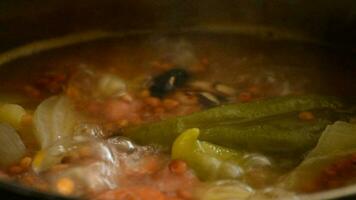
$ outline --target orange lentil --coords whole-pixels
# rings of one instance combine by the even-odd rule
[[[161,103],[160,99],[159,99],[155,97],[148,97],[144,99],[144,102],[148,105],[152,107],[158,107]]]
[[[251,93],[247,92],[241,92],[238,97],[238,99],[242,102],[248,102],[252,100],[252,96]]]
[[[66,92],[68,96],[73,98],[76,99],[80,97],[80,94],[77,88],[72,87],[68,87],[70,88],[67,88]]]
[[[315,119],[315,117],[313,113],[308,111],[302,111],[304,112],[300,112],[298,116],[299,118],[300,119],[306,121],[310,121]]]
[[[151,96],[150,95],[150,94],[149,90],[145,89],[146,90],[141,91],[140,96],[144,98],[147,97]]]
[[[124,119],[125,120],[120,120],[118,124],[120,127],[125,127],[129,124],[128,120]]]
[[[32,158],[30,157],[24,157],[20,162],[20,167],[24,169],[28,169],[30,167],[32,162]]]
[[[147,157],[144,163],[143,171],[144,173],[148,173],[150,174],[156,172],[158,169],[159,171],[160,164],[158,160],[158,157],[152,156],[148,157]]]
[[[177,107],[178,105],[179,107],[179,102],[175,100],[171,99],[164,99],[163,102],[164,107],[168,110],[171,110]]]
[[[32,86],[28,85],[24,87],[24,91],[30,96],[34,98],[40,98],[41,96],[41,92],[37,89]]]
[[[166,110],[162,107],[158,107],[154,109],[154,113],[159,115],[164,113],[165,111]]]
[[[73,194],[75,187],[75,185],[72,179],[65,177],[64,178],[60,178],[57,182],[56,184],[56,188],[59,193],[63,195],[68,195]]]
[[[178,189],[176,193],[177,193],[177,196],[183,199],[192,199],[192,193],[186,190],[182,189]]]
[[[0,180],[8,179],[9,178],[7,174],[5,172],[1,171],[0,172]]]
[[[172,173],[180,175],[185,173],[187,170],[187,165],[185,161],[179,160],[172,160],[169,165],[169,169]]]
[[[259,86],[254,85],[248,88],[248,90],[249,92],[255,95],[257,95],[260,91],[261,90],[257,87]]]
[[[9,173],[14,175],[19,174],[23,172],[23,168],[19,166],[15,165],[13,167],[12,165],[9,169]]]
[[[26,113],[22,118],[21,120],[21,124],[25,126],[27,126],[31,124],[32,124],[33,118],[34,117],[30,114]]]

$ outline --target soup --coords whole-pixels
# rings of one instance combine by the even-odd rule
[[[276,38],[272,41],[265,38],[223,33],[192,33],[158,35],[140,34],[106,38],[49,50],[29,56],[19,58],[3,65],[0,69],[0,127],[1,179],[43,191],[70,197],[90,199],[176,199],[264,199],[297,198],[301,195],[352,185],[356,178],[355,157],[356,138],[355,109],[355,60],[350,54],[317,44]]]

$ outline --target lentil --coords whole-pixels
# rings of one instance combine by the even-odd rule
[[[72,179],[66,177],[64,178],[60,178],[56,183],[56,188],[59,193],[63,195],[69,195],[73,194],[75,187],[75,185]]]
[[[252,96],[251,93],[247,92],[241,92],[238,97],[239,101],[244,102],[248,102],[252,100]]]
[[[164,99],[163,102],[164,107],[168,110],[171,110],[179,106],[179,102],[175,100],[171,99]]]
[[[144,98],[144,97],[148,97],[151,96],[149,90],[145,89],[146,90],[141,91],[140,96]]]
[[[23,168],[19,166],[15,165],[13,167],[12,165],[9,169],[9,173],[15,175],[19,174],[23,172]]]
[[[144,99],[144,102],[148,105],[152,107],[157,107],[162,104],[161,103],[160,99],[159,99],[155,97],[148,97]]]
[[[27,169],[31,166],[32,160],[32,158],[30,157],[24,157],[20,162],[20,167],[23,169]]]
[[[300,112],[298,116],[299,118],[300,119],[304,121],[310,121],[315,119],[314,114],[312,112],[304,111],[305,112]]]
[[[180,175],[184,174],[187,170],[188,167],[187,166],[186,162],[185,162],[181,160],[172,160],[169,165],[169,168],[172,173]]]

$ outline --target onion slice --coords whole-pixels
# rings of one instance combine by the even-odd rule
[[[47,148],[62,139],[72,136],[74,133],[75,126],[79,124],[82,120],[82,118],[78,112],[77,113],[75,109],[69,98],[65,96],[53,96],[43,101],[37,108],[34,114],[34,119],[35,135],[42,149]]]
[[[6,123],[11,125],[13,127],[18,130],[20,128],[22,119],[23,117],[26,113],[25,109],[19,105],[15,104],[2,104],[4,105],[0,105],[0,122]]]
[[[0,157],[1,155],[0,164],[1,167],[5,167],[10,165],[18,161],[25,155],[26,149],[20,137],[14,128],[9,125],[2,123],[0,123]]]

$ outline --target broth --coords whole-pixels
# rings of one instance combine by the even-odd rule
[[[278,39],[272,40],[244,35],[209,33],[187,33],[158,36],[154,35],[137,35],[99,40],[52,50],[18,59],[0,68],[0,102],[21,105],[26,111],[21,117],[19,128],[15,127],[27,149],[21,159],[2,166],[2,178],[44,191],[65,195],[93,199],[207,199],[210,189],[227,187],[247,198],[265,197],[266,188],[273,188],[274,198],[335,188],[354,183],[354,177],[345,177],[342,173],[354,174],[356,170],[352,167],[354,153],[335,158],[321,170],[330,170],[333,175],[326,173],[303,185],[286,186],[284,179],[300,165],[319,140],[309,142],[305,147],[296,145],[297,153],[280,144],[280,150],[264,147],[251,147],[250,143],[236,147],[235,143],[216,142],[204,133],[233,123],[233,131],[244,130],[244,127],[262,127],[267,133],[270,126],[290,131],[298,128],[306,133],[308,125],[322,125],[322,117],[328,118],[324,127],[340,120],[350,124],[355,123],[355,99],[356,83],[353,79],[356,75],[355,58],[347,52],[317,44]],[[218,125],[214,120],[210,124],[184,125],[189,122],[189,116],[226,105],[252,105],[246,110],[255,108],[254,102],[266,102],[272,98],[282,97],[282,101],[294,101],[293,98],[303,97],[311,94],[334,96],[345,102],[347,112],[329,110],[324,111],[324,107],[291,111],[257,117],[249,117],[240,123],[237,118]],[[204,173],[199,171],[203,161],[197,164],[183,158],[184,148],[177,151],[180,156],[174,156],[174,150],[178,142],[173,143],[173,154],[170,146],[161,145],[159,141],[173,141],[160,138],[154,134],[145,138],[130,135],[137,126],[147,130],[155,130],[149,124],[161,124],[159,129],[168,132],[164,137],[170,138],[169,132],[175,132],[175,118],[180,120],[177,127],[198,128],[202,131],[197,144],[205,146],[200,139],[233,151],[228,159],[220,157],[222,153],[212,156],[221,163],[215,174],[211,175],[215,168],[210,168]],[[197,158],[205,157],[208,150],[204,148]],[[174,123],[168,130],[164,121]],[[283,127],[290,122],[293,128]],[[284,96],[293,100],[283,100]],[[225,165],[233,166],[225,169]]]

